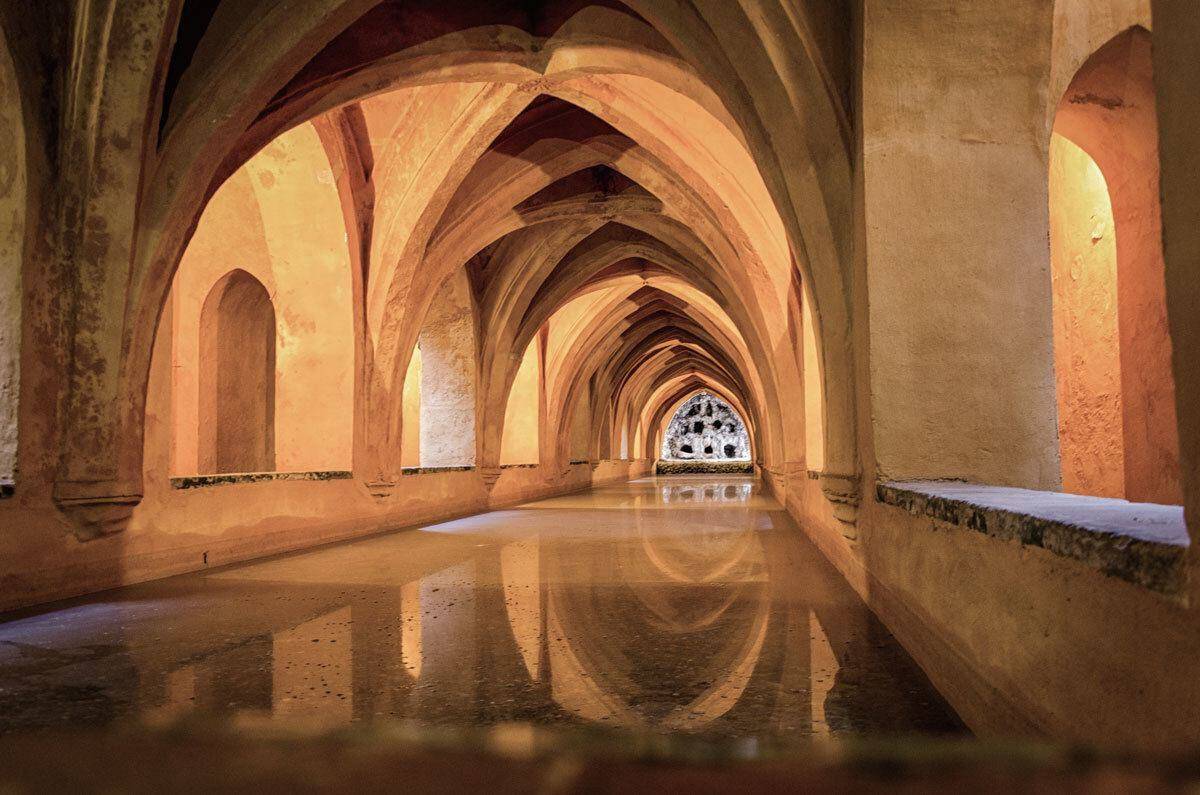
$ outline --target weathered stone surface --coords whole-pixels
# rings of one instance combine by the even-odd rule
[[[727,402],[707,392],[700,392],[682,405],[671,420],[664,436],[661,454],[663,459],[669,461],[721,461],[750,460],[750,441],[744,421]]]
[[[754,466],[752,462],[736,462],[703,460],[683,461],[659,460],[655,465],[655,473],[661,475],[690,474],[754,474]]]
[[[183,490],[209,487],[213,486],[278,481],[326,481],[352,479],[354,473],[347,471],[316,471],[312,472],[278,472],[256,473],[237,473],[171,478],[172,488]]]
[[[465,465],[463,466],[430,466],[408,467],[402,468],[402,474],[408,475],[431,474],[445,472],[472,471],[476,468],[472,465]]]
[[[982,486],[958,482],[912,481],[877,484],[876,493],[881,502],[994,537],[1044,549],[1082,562],[1107,574],[1172,596],[1181,592],[1185,582],[1184,564],[1189,543],[1182,507],[1132,503],[1122,500],[1009,488]]]

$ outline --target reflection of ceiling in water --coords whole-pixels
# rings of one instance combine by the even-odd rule
[[[323,728],[358,721],[408,718],[448,725],[567,722],[736,736],[860,732],[864,727],[905,728],[929,713],[929,690],[888,666],[888,649],[867,608],[798,541],[795,526],[773,524],[773,507],[747,480],[693,477],[665,488],[655,480],[540,504],[539,510],[514,510],[440,525],[437,532],[408,532],[146,587],[171,592],[172,598],[83,606],[0,624],[0,671],[27,670],[69,694],[84,686],[96,695],[86,701],[34,695],[36,690],[7,691],[0,730],[20,725],[84,725],[127,715],[167,721],[194,711],[244,720],[278,720]],[[112,636],[113,616],[121,621],[120,638]]]
[[[726,509],[713,516],[698,502],[694,519],[673,510],[668,513],[639,512],[635,525],[636,535],[614,546],[611,554],[588,559],[587,579],[605,587],[583,589],[564,584],[574,578],[562,575],[581,566],[568,548],[547,545],[540,554],[546,580],[549,677],[552,697],[562,707],[582,719],[616,725],[685,730],[698,730],[736,706],[758,665],[770,622],[771,604],[762,546],[751,522],[740,521]],[[512,613],[520,609],[518,600],[508,602],[514,635],[525,635],[525,623]]]

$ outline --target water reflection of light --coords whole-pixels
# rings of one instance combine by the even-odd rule
[[[661,486],[661,498],[664,503],[703,503],[724,504],[748,501],[752,493],[753,484],[749,482],[739,484],[721,483],[702,483],[666,484]]]
[[[272,683],[273,715],[278,718],[285,718],[336,725],[350,722],[353,716],[353,655],[351,607],[344,607],[274,634],[272,638]]]
[[[836,675],[840,666],[825,632],[815,613],[810,613],[810,653],[812,730],[814,734],[825,735],[830,734],[830,727],[827,720],[825,705],[826,700],[835,683]]]
[[[422,583],[418,580],[404,584],[401,589],[401,655],[404,669],[416,680],[420,677],[422,661],[422,636],[420,591]]]
[[[674,512],[637,514],[634,524],[637,537],[618,544],[610,554],[587,561],[588,579],[605,587],[582,590],[557,584],[572,579],[582,564],[554,545],[542,549],[541,576],[547,587],[545,642],[548,650],[550,695],[560,707],[581,719],[605,725],[689,731],[704,730],[739,704],[759,667],[771,624],[771,600],[761,541],[753,526],[737,522],[727,527],[683,518]],[[711,499],[723,499],[725,484],[711,484]],[[749,495],[752,484],[736,484],[737,493]],[[668,649],[680,649],[674,659]]]
[[[92,603],[61,608],[48,613],[10,620],[0,624],[0,641],[57,644],[68,642],[74,637],[93,631],[109,631],[113,625],[147,618],[178,607],[168,600],[130,600]]]
[[[506,545],[501,551],[501,568],[507,617],[516,643],[526,668],[532,680],[539,680],[541,673],[541,654],[542,618],[539,555],[539,544],[535,538]]]

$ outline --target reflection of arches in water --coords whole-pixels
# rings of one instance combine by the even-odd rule
[[[538,681],[542,675],[541,665],[542,607],[540,569],[540,545],[537,537],[508,544],[501,549],[501,575],[503,584],[505,608],[510,628],[526,669],[532,680]]]
[[[686,503],[709,502],[718,503],[745,502],[750,498],[753,488],[753,483],[748,482],[739,484],[686,484],[664,485],[660,488],[663,503]]]
[[[648,544],[620,544],[616,555],[580,561],[554,545],[541,547],[539,581],[547,584],[544,639],[551,697],[560,707],[585,720],[624,725],[699,730],[729,712],[740,700],[760,664],[771,626],[772,606],[761,545],[754,531],[720,533],[727,542],[693,554],[687,563],[666,551],[664,544],[689,544],[695,541],[695,526],[689,526],[686,540],[647,520],[639,523],[640,534],[653,540]],[[530,624],[510,602],[509,621],[519,645]],[[580,566],[591,568],[583,574],[589,581],[606,584],[603,588],[568,587],[557,583],[580,581]],[[514,572],[530,569],[513,565],[504,570]]]

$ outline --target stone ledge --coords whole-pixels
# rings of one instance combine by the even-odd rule
[[[660,460],[655,463],[654,470],[655,474],[754,474],[754,464],[750,461],[678,461]]]
[[[1182,507],[1135,503],[1123,500],[946,481],[907,481],[877,483],[876,494],[880,502],[902,508],[912,515],[923,515],[995,537],[1038,547],[1081,562],[1106,574],[1173,597],[1183,591],[1186,579],[1185,560],[1189,543]]]
[[[503,470],[512,469],[537,468],[541,464],[533,463],[523,463],[521,464],[504,464],[499,467]]]
[[[431,474],[451,472],[466,472],[475,470],[475,465],[464,465],[462,466],[415,467],[405,467],[401,469],[402,475],[412,475]]]
[[[576,465],[586,465],[591,464],[591,461],[587,459],[573,459],[568,463],[573,466]]]
[[[353,474],[349,471],[315,471],[311,472],[276,472],[254,473],[235,473],[199,476],[192,476],[171,478],[172,489],[184,490],[226,485],[281,481],[324,481],[353,479]]]

